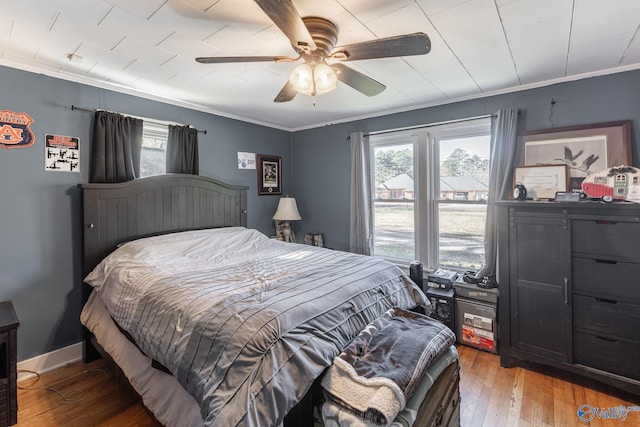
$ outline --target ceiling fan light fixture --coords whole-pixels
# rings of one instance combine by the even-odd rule
[[[315,66],[313,72],[316,91],[316,95],[318,95],[329,92],[337,88],[337,76],[333,69],[327,64],[322,62]]]
[[[337,86],[337,76],[334,70],[327,64],[323,62],[313,64],[305,62],[295,67],[289,76],[289,81],[295,90],[300,93],[312,96],[323,94],[334,90]]]
[[[289,77],[289,81],[292,85],[296,91],[304,94],[311,95],[314,91],[313,70],[311,66],[307,63],[302,63],[294,68]]]

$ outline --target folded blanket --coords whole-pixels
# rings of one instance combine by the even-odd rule
[[[370,423],[376,425],[388,425],[404,407],[415,390],[428,366],[455,342],[455,336],[452,331],[439,322],[426,316],[394,307],[365,328],[335,359],[322,380],[322,384],[327,398]]]

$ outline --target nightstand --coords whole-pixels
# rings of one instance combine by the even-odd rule
[[[20,325],[11,301],[0,302],[0,425],[13,425],[17,423],[17,388],[16,384],[17,378],[17,327]]]

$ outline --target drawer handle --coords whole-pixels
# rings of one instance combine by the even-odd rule
[[[618,302],[618,301],[602,298],[595,297],[597,298],[595,299],[599,302],[611,304],[617,304]]]
[[[599,336],[596,335],[596,338],[600,339],[600,340],[609,342],[616,343],[619,341],[617,340],[605,337]]]
[[[593,260],[597,263],[605,264],[609,264],[614,265],[618,263],[618,261],[614,260],[594,259],[596,260]]]

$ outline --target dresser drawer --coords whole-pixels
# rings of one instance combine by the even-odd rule
[[[619,338],[640,344],[640,305],[627,303],[613,300],[578,295],[574,295],[573,304],[574,328],[580,329],[596,335]]]
[[[637,359],[640,352],[640,345],[633,344],[619,340],[611,340],[601,336],[586,333],[578,331],[574,331],[574,362],[580,364],[613,373],[640,380],[640,364]]]
[[[587,293],[626,302],[640,303],[640,264],[617,261],[611,261],[578,257],[573,257],[573,291],[579,293]]]
[[[574,252],[590,254],[595,256],[600,255],[611,258],[620,259],[640,259],[640,253],[633,249],[638,247],[638,236],[640,236],[640,223],[636,222],[596,220],[574,220],[572,226],[573,230],[572,239]]]

